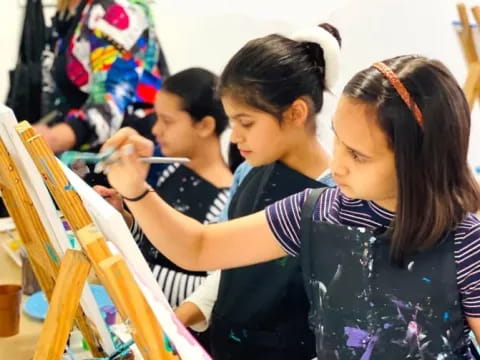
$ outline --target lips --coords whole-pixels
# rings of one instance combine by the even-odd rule
[[[244,157],[248,156],[250,153],[251,155],[251,151],[241,150],[239,150],[240,154]]]

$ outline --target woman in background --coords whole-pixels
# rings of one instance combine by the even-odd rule
[[[95,151],[114,133],[121,127],[128,106],[152,107],[155,94],[160,87],[162,75],[158,68],[158,64],[165,65],[160,48],[155,32],[152,16],[145,0],[58,0],[57,7],[58,11],[53,20],[52,40],[45,53],[43,77],[47,117],[49,125],[43,124],[35,125],[35,130],[43,136],[53,151],[57,153],[73,148],[83,150]]]

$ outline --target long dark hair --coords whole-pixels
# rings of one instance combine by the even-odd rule
[[[177,73],[167,78],[163,84],[161,89],[178,96],[182,99],[182,109],[190,114],[193,122],[199,122],[206,116],[212,116],[215,120],[215,133],[218,138],[222,134],[228,125],[228,119],[217,93],[218,81],[218,77],[210,71],[200,68],[190,68]],[[228,166],[233,173],[240,162],[241,156],[237,146],[229,146],[228,153]]]
[[[357,73],[344,89],[344,95],[370,105],[376,109],[378,124],[387,136],[390,146],[395,154],[395,163],[398,182],[398,202],[392,231],[391,248],[392,261],[402,265],[410,254],[430,248],[458,225],[468,212],[475,212],[480,206],[480,196],[479,189],[467,162],[467,156],[470,128],[470,111],[462,90],[446,67],[440,62],[417,56],[399,56],[382,62],[390,67],[406,88],[423,114],[423,126],[419,125],[412,112],[383,74],[375,68],[371,67]]]
[[[225,130],[228,124],[228,118],[225,112],[222,104],[216,93],[216,88],[218,84],[218,77],[210,71],[200,68],[190,68],[179,72],[167,78],[162,85],[161,89],[178,96],[182,99],[182,109],[190,114],[194,122],[199,122],[206,116],[212,116],[215,120],[215,133],[218,137]]]
[[[323,105],[323,93],[325,89],[325,62],[321,46],[316,43],[308,42],[298,42],[276,34],[266,36],[250,41],[236,53],[228,63],[220,78],[219,91],[221,95],[231,95],[248,105],[261,110],[274,116],[281,122],[283,113],[295,100],[303,96],[308,98],[312,105],[310,120],[320,111]],[[328,31],[341,43],[340,36],[336,28],[329,24],[318,25]],[[314,126],[314,121],[308,122]]]

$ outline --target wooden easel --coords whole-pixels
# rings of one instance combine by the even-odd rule
[[[33,358],[53,360],[61,358],[78,308],[79,299],[88,273],[88,269],[92,266],[100,280],[108,291],[122,318],[130,323],[132,330],[132,336],[143,357],[148,360],[171,360],[179,358],[166,349],[163,332],[144,296],[122,257],[112,255],[103,236],[97,228],[82,203],[79,196],[71,187],[57,160],[42,138],[34,133],[33,129],[26,121],[17,125],[16,129],[55,201],[69,223],[81,245],[86,256],[77,251],[68,251],[60,263],[57,255],[50,252],[52,248],[31,200],[3,143],[0,144],[0,174],[1,188],[9,212],[16,224],[19,232],[25,243],[36,275],[50,301],[50,308]],[[82,333],[87,340],[94,356],[105,356],[99,346],[86,321]]]
[[[460,41],[468,68],[467,77],[464,86],[464,90],[470,109],[473,109],[475,99],[480,97],[480,61],[476,49],[472,31],[468,17],[467,10],[465,4],[459,3],[457,6],[457,10],[459,15],[461,27],[460,31],[458,32]],[[480,27],[480,7],[476,6],[471,9],[476,22]]]
[[[61,266],[58,255],[55,251],[44,227],[13,161],[10,156],[2,140],[0,138],[0,188],[5,205],[16,226],[18,232],[21,237],[36,277],[49,303],[51,303]],[[98,337],[90,325],[82,309],[78,309],[75,314],[75,320],[77,325],[92,351],[92,355],[97,357],[105,355],[101,348]],[[66,339],[61,347],[51,347],[61,355],[65,347]]]

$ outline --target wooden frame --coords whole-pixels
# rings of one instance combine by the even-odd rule
[[[462,3],[457,4],[457,9],[460,20],[460,28],[458,32],[459,38],[468,68],[467,77],[464,86],[464,90],[467,101],[472,110],[476,99],[480,98],[480,63],[475,44],[472,28],[469,20],[466,6]],[[472,8],[472,13],[478,26],[480,26],[480,7],[476,6]]]

